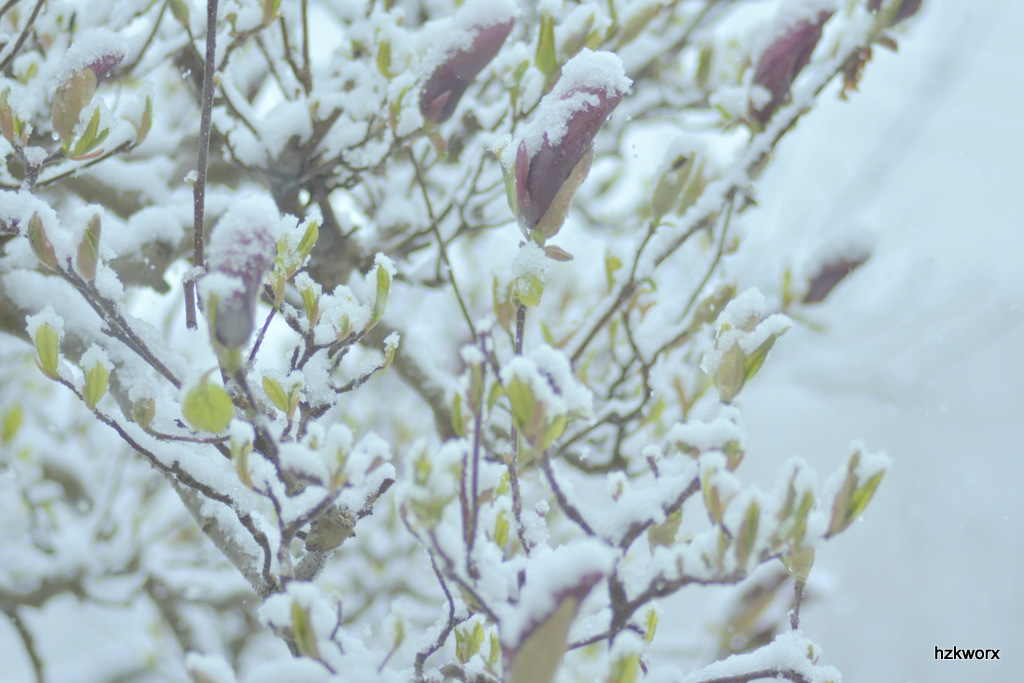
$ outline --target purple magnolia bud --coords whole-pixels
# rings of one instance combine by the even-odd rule
[[[829,11],[821,11],[814,20],[804,20],[788,28],[785,33],[775,39],[761,55],[758,61],[753,81],[754,85],[764,88],[768,94],[764,98],[751,96],[751,116],[763,126],[777,109],[787,98],[792,84],[796,77],[807,64],[821,36],[824,24],[833,14]]]
[[[101,82],[124,59],[126,51],[124,40],[117,33],[104,29],[91,29],[76,37],[62,59],[57,80],[63,82],[75,72],[87,69],[93,72],[97,82]]]
[[[515,199],[518,205],[517,214],[524,231],[541,230],[547,238],[554,236],[565,219],[573,194],[585,178],[593,157],[593,141],[600,128],[632,84],[625,74],[620,60],[615,54],[584,49],[564,65],[558,83],[541,102],[532,121],[524,127],[515,148]]]
[[[214,323],[213,331],[218,343],[228,347],[242,347],[247,343],[255,327],[255,309],[261,281],[273,263],[277,252],[277,240],[282,231],[282,221],[274,202],[266,196],[249,195],[243,198],[228,209],[215,226],[208,244],[208,274],[203,278],[201,289],[208,315]]]
[[[435,65],[420,94],[420,109],[425,121],[434,124],[442,123],[451,117],[468,86],[497,54],[515,24],[514,7],[510,2],[467,2],[453,20],[454,25],[445,40],[433,50]]]
[[[917,13],[921,5],[921,0],[895,0],[895,4],[899,5],[889,20],[889,26],[893,26]],[[868,10],[873,13],[877,13],[881,9],[882,0],[869,0],[868,5]]]

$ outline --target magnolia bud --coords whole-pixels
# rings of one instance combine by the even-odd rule
[[[532,121],[524,130],[514,149],[515,210],[525,232],[540,230],[546,238],[554,236],[563,223],[573,195],[586,176],[593,158],[593,141],[600,127],[621,100],[631,83],[624,73],[621,61],[613,53],[584,50],[565,64],[558,82],[553,89],[541,102]]]
[[[480,13],[478,3],[467,3],[454,20],[453,34],[457,37],[439,50],[442,55],[437,65],[423,86],[420,96],[420,109],[426,121],[433,124],[442,123],[451,117],[468,86],[497,54],[512,28],[515,21],[510,7],[485,21],[472,23]]]
[[[753,81],[754,85],[766,89],[768,94],[763,98],[752,95],[750,105],[752,118],[763,126],[782,103],[788,98],[791,85],[799,73],[807,64],[821,36],[824,24],[832,16],[832,12],[822,11],[813,21],[804,20],[789,28],[772,42],[758,59]]]
[[[277,250],[277,240],[282,230],[282,223],[275,204],[267,197],[249,195],[227,210],[214,229],[209,242],[209,274],[203,279],[202,290],[205,303],[215,309],[206,311],[212,321],[214,334],[218,342],[226,347],[237,348],[246,345],[255,327],[255,307],[261,281],[273,263]]]
[[[117,35],[108,30],[96,29],[84,33],[76,39],[63,58],[57,79],[58,83],[52,106],[52,123],[66,150],[70,145],[82,111],[91,101],[97,86],[124,58],[125,52]]]

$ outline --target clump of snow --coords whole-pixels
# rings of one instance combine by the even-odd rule
[[[502,160],[506,167],[511,167],[520,141],[525,141],[527,154],[531,159],[545,142],[556,147],[568,131],[568,124],[574,115],[586,108],[594,108],[600,105],[602,98],[622,97],[633,83],[625,74],[622,63],[618,56],[610,52],[598,52],[585,48],[564,65],[558,81],[552,90],[542,100],[530,122],[522,127],[517,143],[505,149]]]
[[[721,449],[731,442],[735,442],[742,446],[745,435],[744,430],[739,422],[740,414],[738,410],[731,406],[727,406],[728,410],[724,410],[723,414],[709,421],[702,421],[692,420],[685,423],[677,423],[671,428],[666,436],[667,442],[675,444],[687,451],[694,450],[699,453],[717,449]]]
[[[384,269],[392,279],[397,275],[397,270],[392,259],[382,252],[378,252],[374,258],[374,263],[376,267]]]
[[[218,300],[223,301],[237,294],[244,293],[246,288],[242,278],[224,273],[212,272],[204,276],[198,283],[198,290],[202,300],[209,301],[212,296],[216,296]]]
[[[111,61],[115,64],[123,59],[126,53],[126,41],[118,34],[110,30],[102,28],[92,28],[79,33],[63,57],[53,80],[58,86],[68,80],[74,72],[92,66]]]
[[[208,259],[211,270],[238,273],[252,267],[253,261],[263,264],[261,271],[276,255],[277,241],[283,231],[282,220],[275,204],[268,196],[251,194],[242,197],[232,204],[220,219],[213,230],[208,245]]]
[[[712,375],[718,367],[724,354],[737,345],[744,354],[751,355],[770,338],[780,336],[792,326],[792,322],[785,314],[775,313],[763,318],[766,305],[765,296],[756,288],[750,288],[737,296],[727,304],[715,322],[716,336],[714,348],[705,353],[700,366],[703,371]]]
[[[209,654],[202,654],[195,652],[189,652],[185,659],[185,666],[193,680],[209,683],[236,683],[236,678],[230,665],[221,655]]]
[[[503,383],[507,384],[516,378],[524,382],[531,390],[536,400],[544,404],[549,417],[562,415],[580,417],[589,419],[593,416],[592,396],[589,390],[574,377],[568,360],[564,354],[546,345],[542,345],[527,355],[515,357],[502,368],[501,375]]]
[[[512,278],[517,279],[524,277],[533,277],[538,279],[541,283],[545,282],[550,265],[550,261],[546,256],[544,250],[535,242],[531,240],[526,242],[520,247],[512,264]]]
[[[255,431],[253,427],[249,422],[235,418],[230,421],[228,431],[231,444],[252,444],[255,439]]]
[[[799,631],[786,631],[775,638],[773,642],[750,653],[736,654],[683,677],[662,678],[657,680],[673,680],[679,683],[702,683],[706,681],[731,679],[746,680],[753,671],[777,672],[780,674],[785,671],[793,672],[808,683],[823,683],[842,680],[840,673],[835,667],[816,664],[821,653],[819,647],[807,638]]]
[[[92,344],[80,358],[80,366],[87,371],[98,365],[102,366],[108,373],[112,371],[114,366],[110,361],[107,352],[97,345]]]
[[[319,407],[333,405],[336,395],[331,382],[332,372],[332,365],[328,353],[328,349],[321,349],[310,358],[303,369],[303,393],[311,407]]]
[[[501,631],[500,638],[503,645],[513,648],[519,645],[530,632],[549,617],[563,600],[571,593],[588,583],[592,584],[595,577],[603,577],[610,571],[617,554],[615,550],[602,542],[591,538],[585,538],[578,541],[564,544],[548,552],[538,551],[531,557],[526,569],[526,580],[516,607],[501,620]]]
[[[440,21],[425,28],[421,39],[431,46],[421,64],[421,73],[430,74],[451,55],[456,52],[469,50],[480,30],[499,24],[503,24],[515,19],[517,12],[515,4],[512,0],[468,0],[451,19]]]
[[[36,314],[26,317],[26,329],[30,338],[34,340],[37,330],[44,324],[49,324],[56,332],[59,338],[63,337],[64,331],[64,320],[54,310],[52,306],[48,304],[43,310]]]
[[[358,301],[351,288],[345,285],[340,285],[330,294],[320,296],[319,305],[321,313],[321,323],[330,325],[333,335],[338,336],[346,326],[350,334],[362,331],[369,322],[372,312],[371,307]],[[318,325],[316,332],[317,336],[316,343],[328,343],[323,337],[327,330],[322,331],[323,325]],[[295,284],[299,284],[298,277]]]

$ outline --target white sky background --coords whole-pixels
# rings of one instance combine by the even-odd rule
[[[762,372],[740,396],[753,450],[738,472],[743,479],[769,482],[783,459],[797,454],[811,461],[822,479],[842,464],[854,439],[890,454],[895,462],[861,521],[819,551],[815,572],[830,584],[828,599],[806,609],[801,625],[848,681],[949,682],[970,680],[1019,681],[1024,673],[1024,542],[1024,245],[1024,227],[1018,202],[1024,178],[1024,95],[1022,90],[1024,3],[1002,0],[965,3],[930,1],[894,56],[878,49],[858,93],[846,105],[829,97],[784,143],[759,192],[762,225],[755,230],[763,257],[798,262],[834,233],[853,227],[877,240],[874,258],[832,294],[818,319],[830,328],[824,335],[796,327],[779,342]],[[934,647],[1001,648],[999,662],[934,662]]]

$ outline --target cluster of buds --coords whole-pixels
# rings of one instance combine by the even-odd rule
[[[478,2],[468,2],[453,19],[452,38],[434,50],[436,65],[422,87],[419,104],[421,113],[427,123],[436,125],[448,120],[453,114],[461,98],[468,87],[477,76],[495,57],[515,24],[514,4],[505,2]]]
[[[753,84],[758,91],[752,94],[750,104],[751,117],[761,125],[765,125],[774,113],[788,99],[791,86],[797,76],[807,64],[822,34],[823,25],[832,17],[832,12],[822,10],[812,19],[806,19],[791,26],[783,33],[772,41],[760,56],[754,73]]]
[[[238,349],[247,344],[255,328],[256,302],[262,280],[273,264],[277,251],[277,241],[282,229],[282,221],[274,202],[266,196],[248,196],[229,208],[213,230],[209,243],[208,273],[203,279],[201,286],[206,312],[216,341],[224,347]]]
[[[587,174],[594,156],[593,145],[596,134],[630,87],[631,81],[625,75],[621,61],[612,53],[584,49],[564,65],[558,83],[542,100],[531,122],[523,128],[519,137],[502,152],[509,201],[524,233],[540,243],[556,234],[564,221],[573,196]]]
[[[97,87],[124,58],[125,52],[115,34],[104,30],[94,30],[80,36],[64,56],[52,107],[51,118],[54,130],[60,138],[65,151],[72,151],[71,147],[82,112],[91,102]],[[102,138],[98,139],[99,113],[94,116],[95,124],[90,122],[91,135],[83,136],[82,143],[88,143],[89,148],[94,147]],[[73,156],[88,150],[75,148]]]

